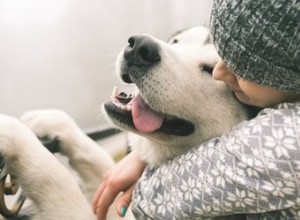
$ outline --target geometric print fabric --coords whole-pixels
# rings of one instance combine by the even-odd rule
[[[263,109],[258,116],[251,120],[243,122],[233,128],[232,132],[207,142],[185,154],[168,161],[159,166],[148,166],[137,184],[133,195],[132,208],[137,219],[179,219],[211,219],[217,216],[229,216],[225,219],[279,219],[300,219],[300,102],[293,103],[283,103],[272,109]],[[243,218],[232,215],[237,213],[246,213]]]

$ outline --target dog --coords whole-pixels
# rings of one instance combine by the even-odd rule
[[[117,73],[125,83],[134,83],[138,89],[134,96],[120,93],[115,89],[112,96],[103,106],[109,120],[117,127],[138,135],[133,142],[132,150],[137,152],[141,158],[152,164],[159,164],[168,159],[172,158],[205,141],[229,131],[236,124],[251,117],[250,112],[234,98],[225,84],[212,80],[212,71],[219,58],[213,44],[207,27],[195,27],[176,34],[166,43],[148,35],[140,35],[129,38],[129,43],[121,52],[117,60]],[[91,210],[90,202],[106,171],[115,166],[111,156],[88,137],[83,132],[69,115],[59,110],[38,110],[25,113],[20,120],[6,115],[0,115],[0,164],[4,164],[0,171],[0,177],[10,174],[12,179],[21,185],[25,195],[30,199],[30,206],[31,210],[26,219],[39,220],[92,220],[97,219]],[[67,157],[71,166],[78,174],[82,181],[81,188],[68,170],[41,144],[38,137],[42,138],[59,139],[59,152]],[[107,216],[108,220],[119,219],[113,209]],[[125,219],[134,219],[129,209]]]
[[[128,95],[123,92],[119,94],[114,88],[111,98],[104,103],[104,108],[110,121],[119,128],[130,131],[144,138],[136,148],[132,147],[142,159],[152,164],[159,164],[185,152],[192,147],[198,146],[208,140],[230,131],[234,125],[251,117],[251,111],[235,99],[229,89],[223,82],[217,81],[212,78],[212,71],[216,63],[220,59],[213,45],[209,29],[205,27],[194,27],[174,35],[167,43],[146,35],[134,36],[128,39],[128,44],[120,53],[117,60],[117,73],[125,83],[134,83],[138,88],[135,95]]]

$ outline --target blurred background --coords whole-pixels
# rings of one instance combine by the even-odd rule
[[[25,111],[36,109],[56,108],[64,110],[72,116],[83,129],[90,129],[106,123],[101,111],[101,103],[110,96],[113,86],[122,84],[115,73],[114,66],[117,55],[126,44],[129,36],[144,33],[152,35],[166,41],[170,35],[181,29],[201,24],[208,25],[212,1],[208,0],[0,0],[0,113],[20,117]]]

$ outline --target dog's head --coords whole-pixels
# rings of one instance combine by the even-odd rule
[[[195,27],[173,35],[167,43],[150,36],[144,35],[129,37],[129,43],[121,52],[117,60],[117,72],[124,82],[137,84],[138,92],[134,95],[129,95],[115,91],[110,99],[104,103],[104,108],[111,121],[120,128],[135,132],[146,137],[159,144],[171,147],[192,147],[230,130],[234,125],[247,117],[244,109],[235,99],[225,84],[212,78],[212,71],[219,58],[211,40],[209,29],[204,27]]]

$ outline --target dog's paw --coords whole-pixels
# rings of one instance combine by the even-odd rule
[[[18,158],[22,153],[26,151],[26,146],[30,146],[35,144],[34,136],[30,130],[22,123],[17,119],[13,117],[1,114],[0,115],[0,178],[7,174],[6,169],[7,164],[5,163],[8,161],[18,161]]]
[[[69,139],[69,135],[73,133],[78,131],[79,129],[75,122],[68,114],[60,110],[56,110],[35,110],[26,112],[21,118],[21,121],[25,123],[35,134],[38,137],[42,139],[53,139],[57,138],[61,141],[66,141],[66,139]]]

